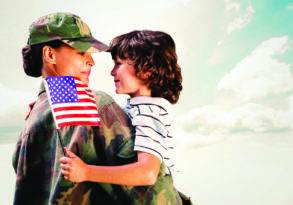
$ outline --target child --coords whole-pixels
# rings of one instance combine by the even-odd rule
[[[129,164],[114,166],[101,166],[87,165],[82,161],[73,153],[65,148],[68,156],[60,159],[61,163],[62,173],[66,179],[75,182],[81,182],[86,181],[124,185],[126,192],[139,204],[161,204],[160,198],[168,204],[183,204],[177,192],[173,186],[171,172],[173,165],[170,153],[173,149],[172,142],[173,136],[170,130],[170,125],[168,117],[169,104],[175,104],[178,100],[182,85],[181,69],[177,63],[177,56],[175,50],[175,44],[171,36],[163,32],[157,31],[143,30],[141,31],[134,31],[118,36],[112,40],[110,47],[111,54],[115,64],[110,74],[114,77],[114,80],[117,94],[128,94],[130,98],[126,107],[126,112],[130,118],[135,131],[134,151],[137,151],[137,161]],[[143,191],[136,187],[144,185]],[[130,189],[129,186],[135,186]]]

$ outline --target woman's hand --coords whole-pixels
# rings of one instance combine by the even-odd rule
[[[81,182],[86,181],[87,164],[86,164],[77,156],[72,152],[66,148],[64,148],[65,152],[67,156],[60,159],[61,167],[61,172],[64,176],[64,178],[73,182]]]

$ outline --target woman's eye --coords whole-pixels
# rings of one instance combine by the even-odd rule
[[[86,52],[78,52],[79,55],[80,53],[80,55],[84,56]]]

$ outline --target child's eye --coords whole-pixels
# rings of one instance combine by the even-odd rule
[[[121,62],[119,62],[115,61],[114,64],[117,65],[121,65]]]

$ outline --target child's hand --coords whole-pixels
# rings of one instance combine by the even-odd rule
[[[60,159],[61,167],[61,172],[64,176],[64,178],[73,182],[81,182],[86,181],[86,173],[87,165],[77,156],[72,152],[66,148],[64,148],[66,153],[67,157],[63,157]]]

